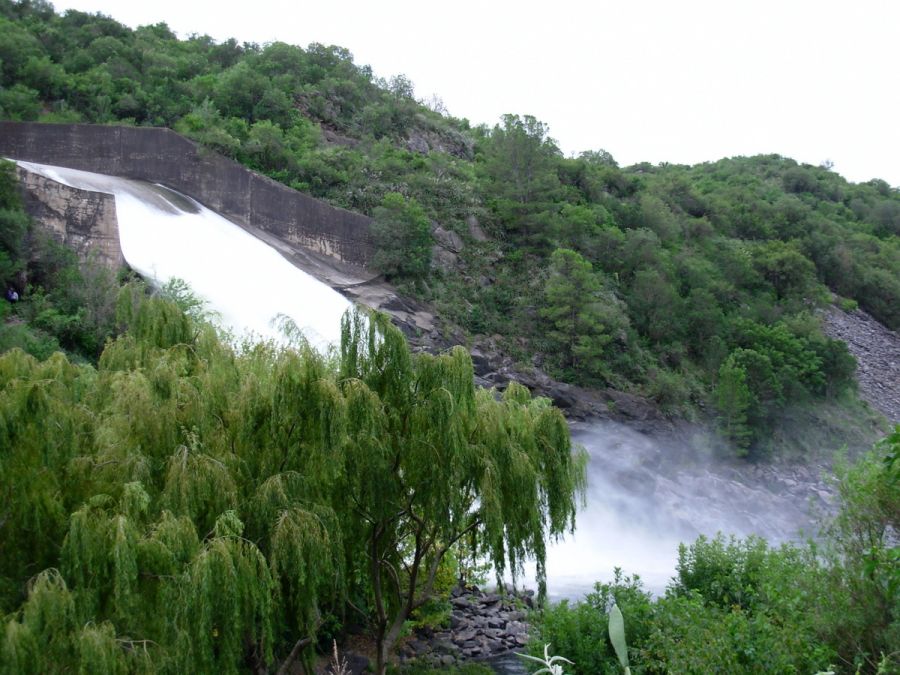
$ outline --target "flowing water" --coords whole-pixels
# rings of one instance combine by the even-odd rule
[[[797,538],[801,530],[812,531],[808,496],[818,494],[819,485],[807,475],[772,473],[756,475],[713,460],[703,450],[703,439],[689,443],[650,438],[618,424],[595,424],[573,427],[574,438],[590,452],[586,506],[578,513],[576,533],[549,547],[547,565],[550,597],[578,597],[591,590],[594,581],[610,581],[615,567],[641,575],[648,589],[660,594],[674,573],[678,542],[691,541],[699,534],[713,535],[719,531],[737,535],[760,534],[775,542]],[[291,264],[271,247],[194,200],[159,185],[50,166],[19,162],[23,167],[69,185],[115,195],[122,250],[129,265],[158,286],[175,277],[184,279],[237,337],[248,334],[279,340],[282,336],[274,322],[279,315],[288,315],[312,343],[321,347],[338,342],[341,315],[350,305],[344,297]],[[533,580],[534,570],[526,568],[524,578]]]
[[[122,252],[129,265],[154,285],[160,286],[174,278],[183,279],[217,316],[218,322],[240,339],[248,336],[279,341],[286,339],[279,328],[279,316],[289,317],[313,345],[322,348],[339,341],[341,316],[351,304],[343,296],[293,265],[271,247],[238,226],[186,196],[159,185],[65,168],[21,162],[23,168],[76,188],[113,194],[115,198]]]
[[[802,467],[751,466],[718,460],[708,440],[701,436],[690,439],[653,438],[615,423],[593,423],[573,426],[573,438],[589,452],[587,503],[577,514],[575,534],[549,547],[547,561],[548,591],[551,597],[579,597],[591,590],[594,582],[612,580],[616,566],[628,574],[639,574],[647,590],[660,595],[674,574],[679,542],[692,543],[698,535],[759,535],[776,544],[815,534],[815,514],[828,508],[829,496],[816,470]],[[534,571],[526,568],[526,580]]]

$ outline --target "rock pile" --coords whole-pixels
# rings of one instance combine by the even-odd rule
[[[465,661],[486,660],[514,651],[523,651],[528,640],[527,610],[534,607],[533,591],[526,591],[518,595],[502,595],[495,593],[487,593],[474,588],[457,587],[451,594],[450,602],[452,607],[449,628],[438,630],[420,629],[404,644],[400,656],[405,659],[417,659],[440,666],[451,666]]]
[[[900,423],[900,336],[883,325],[866,312],[856,309],[848,313],[832,305],[825,313],[824,331],[828,336],[845,341],[849,350],[858,361],[857,377],[861,396],[894,424]]]

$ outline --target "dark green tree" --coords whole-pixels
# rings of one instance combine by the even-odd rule
[[[626,328],[627,322],[613,296],[604,290],[601,276],[593,271],[591,264],[576,252],[568,249],[557,249],[551,257],[549,273],[544,286],[544,302],[538,314],[546,321],[546,339],[549,345],[548,353],[554,354],[553,364],[569,377],[586,382],[603,377],[607,370],[605,358],[615,335]]]
[[[483,171],[487,181],[486,187],[501,221],[508,230],[522,235],[526,240],[535,244],[542,244],[549,235],[546,214],[560,191],[560,183],[555,169],[560,153],[545,124],[532,116],[504,115],[501,125],[494,126],[485,142]]]
[[[736,446],[739,455],[745,455],[753,439],[753,430],[748,426],[749,419],[748,414],[754,406],[754,396],[747,384],[747,372],[730,357],[719,369],[718,380],[714,393],[715,404],[719,414],[719,423],[722,434]]]
[[[429,273],[433,240],[429,221],[423,209],[415,199],[407,199],[401,194],[393,192],[386,194],[379,207],[375,209],[371,230],[376,249],[372,264],[374,268],[391,280],[408,281],[416,281],[424,279]]]

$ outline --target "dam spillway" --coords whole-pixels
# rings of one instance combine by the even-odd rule
[[[285,340],[279,325],[281,317],[288,317],[314,346],[324,348],[339,342],[341,316],[351,306],[349,301],[334,290],[293,265],[274,249],[245,230],[191,198],[156,184],[61,167],[18,161],[20,167],[71,187],[114,195],[122,253],[129,266],[154,285],[160,286],[175,278],[183,279],[202,300],[217,322],[239,340],[245,338]]]
[[[204,205],[232,222],[306,252],[312,252],[357,268],[366,268],[374,251],[369,229],[370,219],[364,215],[339,208],[281,184],[166,128],[0,121],[0,155],[45,165],[60,166],[164,185],[202,201]]]

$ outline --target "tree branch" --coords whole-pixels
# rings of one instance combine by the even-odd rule
[[[308,637],[304,637],[297,641],[290,653],[280,666],[276,672],[276,675],[287,675],[290,667],[296,660],[304,648],[311,644],[312,640]]]
[[[437,551],[428,572],[428,577],[423,587],[422,595],[412,604],[410,611],[418,608],[425,604],[431,596],[432,589],[438,568],[443,557],[453,545],[469,532],[476,528],[480,523],[480,519],[476,517],[469,525],[458,533],[446,544]]]

